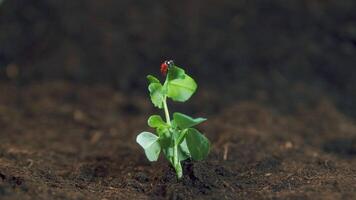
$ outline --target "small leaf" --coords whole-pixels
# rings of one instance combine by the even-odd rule
[[[155,135],[155,134],[148,132],[143,132],[139,134],[136,139],[136,142],[139,144],[145,149],[152,145],[152,144],[158,140],[158,136]]]
[[[156,128],[156,131],[160,138],[163,137],[168,137],[169,135],[169,126],[164,126]]]
[[[179,160],[182,161],[187,159],[191,156],[189,150],[187,146],[186,140],[182,140],[184,141],[179,145],[179,152],[180,152],[179,156],[180,156]]]
[[[162,85],[159,83],[151,83],[148,88],[150,93],[152,103],[157,107],[160,108],[164,107],[163,106],[163,99],[164,97]]]
[[[189,128],[186,137],[187,146],[193,160],[201,160],[207,157],[208,154],[210,149],[210,143],[208,139],[197,130],[193,128]]]
[[[169,160],[173,165],[174,153],[174,143],[170,135],[166,135],[161,137],[160,137],[159,141],[162,148],[162,150],[167,160]],[[182,143],[178,145],[178,160],[181,161],[185,160],[190,157],[189,151],[187,147],[185,142],[183,141]]]
[[[183,78],[174,79],[167,82],[167,96],[173,99],[174,101],[183,102],[187,101],[195,92],[197,88],[197,84],[196,83],[190,76],[186,75],[185,74]]]
[[[165,82],[164,87],[167,91],[167,96],[171,98],[175,101],[183,102],[187,100],[193,95],[197,88],[197,84],[196,83],[190,76],[186,74],[184,70],[176,66],[174,66],[169,69],[166,84]]]
[[[178,147],[178,159],[179,161],[183,161],[189,158],[190,156],[189,151],[188,149],[188,153],[184,146],[180,145]],[[174,147],[173,145],[165,148],[162,148],[162,150],[167,160],[169,160],[173,165],[174,153]]]
[[[168,72],[167,79],[168,77],[168,81],[169,81],[176,79],[183,79],[185,75],[185,71],[183,69],[176,66],[174,66],[170,68]]]
[[[157,140],[156,142],[155,142],[149,147],[145,149],[145,154],[149,161],[154,162],[152,161],[157,161],[159,157],[161,149],[161,147]]]
[[[148,125],[152,128],[157,128],[164,127],[168,126],[159,115],[153,115],[149,117],[148,121]]]
[[[173,165],[174,149],[174,145],[169,137],[165,137],[165,136],[161,138],[160,138],[159,142],[162,148],[163,153],[167,160],[169,160]]]
[[[155,77],[151,75],[148,75],[147,78],[150,84],[153,83],[160,83],[160,81]]]
[[[149,132],[143,132],[139,134],[136,139],[136,142],[142,146],[149,161],[156,161],[158,160],[161,149],[161,147],[158,141],[159,138],[155,135]]]
[[[187,115],[180,113],[177,112],[173,114],[173,118],[175,122],[179,128],[184,129],[192,127],[201,123],[207,120],[204,118],[195,118],[195,119]]]
[[[175,129],[171,132],[173,132],[171,136],[175,143],[176,141],[178,143],[179,138],[182,136],[183,132],[177,129]]]

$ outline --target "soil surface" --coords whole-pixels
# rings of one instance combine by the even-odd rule
[[[341,114],[328,99],[322,99],[313,106],[301,106],[292,113],[282,113],[256,102],[237,102],[217,108],[213,115],[206,113],[205,107],[213,107],[219,103],[212,100],[206,91],[201,91],[194,99],[194,116],[208,116],[209,120],[199,127],[213,143],[212,152],[206,161],[198,162],[184,162],[184,179],[177,181],[173,170],[162,157],[158,162],[151,163],[146,159],[142,150],[135,142],[135,137],[140,131],[147,130],[146,119],[152,113],[157,113],[146,97],[127,96],[105,86],[98,85],[94,86],[75,85],[64,82],[50,82],[45,84],[35,84],[19,87],[6,83],[0,83],[0,199],[91,199],[95,200],[126,199],[262,199],[356,199],[356,126],[354,120]]]

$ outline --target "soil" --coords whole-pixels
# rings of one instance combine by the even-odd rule
[[[146,120],[149,114],[156,112],[146,97],[126,96],[106,86],[100,85],[91,86],[75,85],[64,82],[49,82],[19,87],[9,83],[0,83],[0,142],[0,199],[103,199],[251,199],[355,199],[356,171],[356,126],[353,120],[340,113],[328,99],[322,99],[314,106],[300,106],[294,113],[282,113],[256,102],[237,102],[221,107],[212,115],[208,115],[209,120],[199,127],[212,142],[212,150],[207,160],[199,162],[188,161],[184,163],[184,179],[177,181],[173,170],[162,157],[158,162],[151,163],[146,159],[142,150],[135,142],[135,137],[141,130],[148,130]],[[220,102],[213,102],[204,90],[196,96],[194,102],[204,105],[214,106]],[[195,115],[206,116],[205,112],[196,108]]]

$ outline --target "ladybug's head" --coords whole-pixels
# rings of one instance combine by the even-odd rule
[[[162,75],[166,76],[167,73],[169,68],[174,65],[174,64],[173,60],[166,60],[168,61],[164,61],[161,65],[160,72],[161,70]]]

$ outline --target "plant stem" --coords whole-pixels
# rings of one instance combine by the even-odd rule
[[[177,162],[174,166],[177,176],[177,179],[181,179],[183,175],[183,172],[181,164],[178,160]]]
[[[179,179],[183,177],[182,167],[178,158],[178,147],[179,141],[177,141],[175,140],[173,135],[171,135],[172,141],[174,143],[173,152],[173,165],[175,169],[177,174],[177,178]],[[171,126],[171,123],[170,116],[167,104],[167,97],[164,97],[163,102],[164,112],[165,110],[166,123]],[[170,131],[171,134],[174,134],[174,133]]]
[[[178,157],[178,144],[176,140],[174,138],[174,150],[173,155],[174,153],[173,158],[173,164],[176,171],[177,177],[179,179],[181,179],[183,175],[183,172],[181,164]]]
[[[165,96],[163,102],[164,111],[165,111],[166,122],[168,125],[172,125],[171,124],[170,116],[167,104],[167,99]]]

